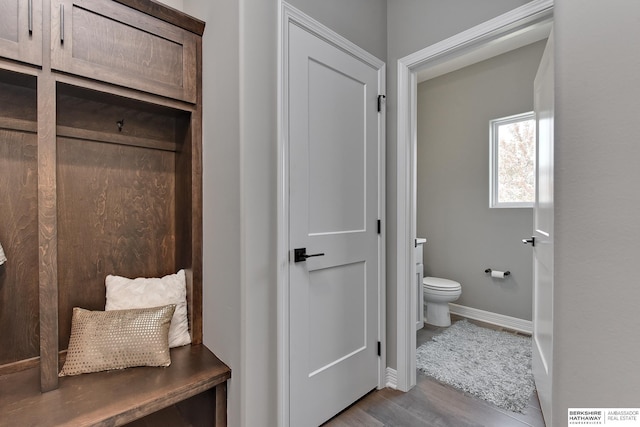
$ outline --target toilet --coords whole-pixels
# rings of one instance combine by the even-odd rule
[[[449,303],[457,300],[461,294],[461,283],[447,279],[435,277],[424,277],[423,282],[423,295],[426,314],[425,319],[425,323],[436,326],[443,327],[451,326],[451,322],[449,308]]]
[[[455,281],[447,279],[434,277],[423,277],[423,247],[427,240],[426,238],[417,238],[415,246],[416,254],[416,270],[418,278],[418,295],[422,294],[422,298],[418,297],[418,315],[416,329],[421,329],[424,323],[436,326],[446,327],[451,325],[449,309],[449,303],[457,300],[461,294],[461,284]]]

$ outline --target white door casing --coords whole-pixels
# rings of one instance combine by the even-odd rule
[[[548,35],[553,17],[553,0],[532,0],[531,2],[472,28],[399,59],[397,66],[397,150],[396,225],[396,284],[396,341],[397,378],[395,388],[406,392],[416,385],[415,327],[416,293],[413,278],[415,274],[414,250],[416,234],[416,209],[414,197],[416,130],[416,95],[418,81],[424,81],[508,51],[543,39]]]
[[[554,88],[553,31],[548,39],[534,83],[534,107],[536,118],[536,193],[532,242],[533,246],[533,334],[532,369],[544,418],[548,426],[551,426],[551,410],[553,359],[553,317],[554,261],[553,236],[554,224]]]
[[[380,373],[385,369],[378,345],[383,333],[383,237],[378,232],[378,222],[384,209],[383,185],[384,111],[378,113],[378,95],[384,92],[384,64],[349,43],[283,2],[281,90],[281,192],[279,224],[288,230],[278,235],[282,261],[279,277],[279,425],[316,426],[327,420],[366,393],[382,384]],[[294,249],[305,248],[309,258],[294,261]]]

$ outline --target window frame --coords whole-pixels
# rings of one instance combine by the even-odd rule
[[[498,173],[498,154],[499,149],[498,132],[499,126],[506,125],[520,121],[535,120],[535,111],[527,112],[505,117],[490,120],[490,155],[489,174],[490,180],[489,184],[490,194],[490,199],[489,208],[533,208],[536,200],[529,202],[499,202]],[[534,174],[535,172],[536,153],[534,151]],[[536,130],[536,139],[537,137],[537,128]]]

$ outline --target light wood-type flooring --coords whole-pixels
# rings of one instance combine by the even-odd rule
[[[545,427],[536,393],[534,393],[524,414],[504,410],[492,404],[455,389],[423,374],[418,371],[416,387],[406,393],[391,389],[374,390],[326,423],[323,427],[378,427],[382,426],[407,427],[527,427]],[[427,325],[417,334],[417,347],[429,340],[444,329]],[[489,325],[474,322],[482,326],[495,328]]]

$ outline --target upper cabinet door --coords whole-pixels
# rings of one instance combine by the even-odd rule
[[[144,15],[116,2],[99,0],[52,0],[52,38],[52,52],[51,65],[53,69],[193,103],[196,103],[197,35],[150,16]]]
[[[42,0],[0,0],[0,57],[7,58],[36,65],[42,65]]]

